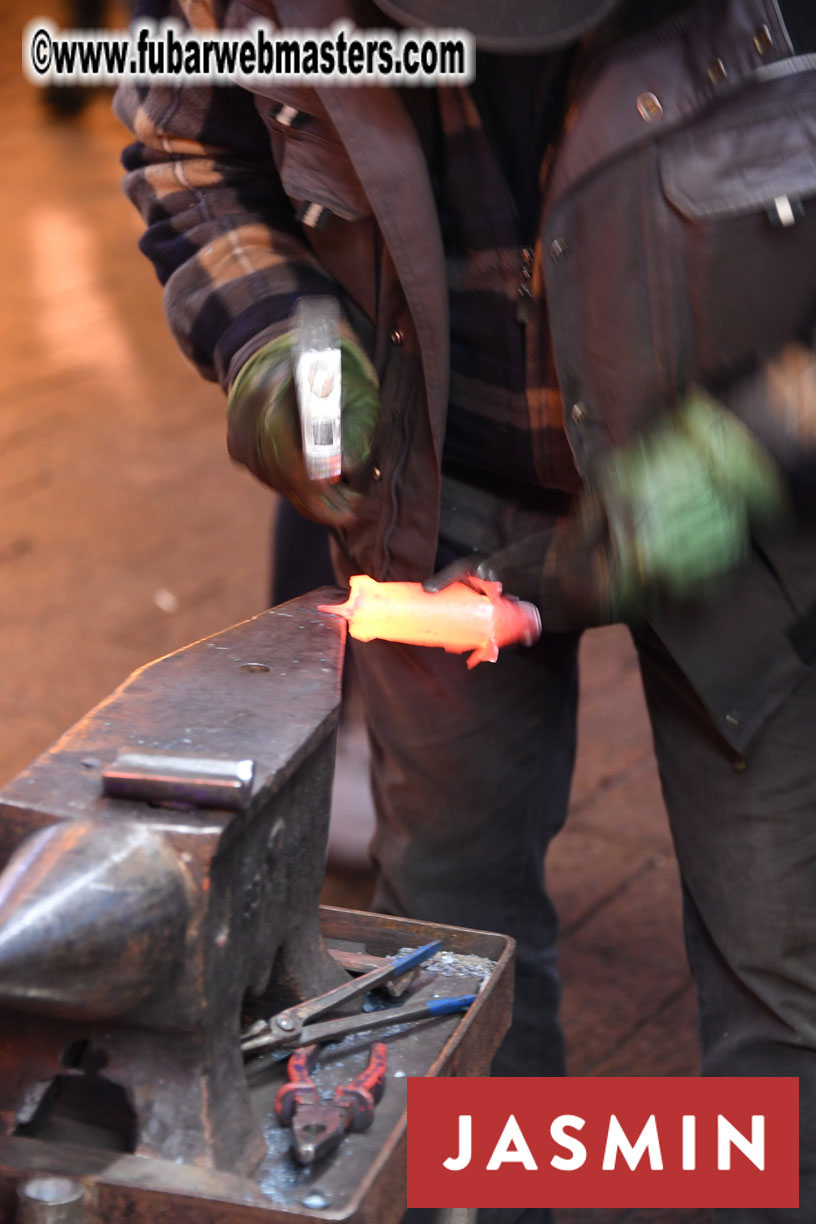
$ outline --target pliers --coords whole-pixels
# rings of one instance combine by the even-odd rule
[[[441,948],[441,941],[434,941],[321,995],[284,1010],[267,1020],[259,1020],[244,1033],[240,1047],[245,1056],[288,1047],[294,1047],[338,1039],[348,1033],[466,1010],[475,998],[475,994],[454,999],[442,998],[367,1013],[345,1016],[315,1024],[309,1023],[312,1019],[421,965]]]
[[[292,1154],[300,1164],[311,1164],[332,1152],[339,1144],[347,1131],[362,1132],[370,1126],[376,1104],[383,1094],[386,1072],[387,1052],[385,1043],[375,1043],[366,1068],[348,1084],[338,1086],[331,1101],[323,1101],[310,1074],[321,1048],[316,1044],[299,1048],[290,1056],[287,1066],[288,1082],[279,1089],[275,1103],[275,1113],[281,1124],[292,1128]]]

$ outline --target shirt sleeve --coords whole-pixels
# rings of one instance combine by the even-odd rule
[[[170,327],[183,352],[205,376],[228,388],[243,363],[262,345],[285,330],[296,298],[309,294],[329,294],[337,290],[303,238],[273,162],[268,134],[251,93],[236,86],[194,86],[126,83],[117,92],[114,111],[137,138],[124,152],[124,191],[145,219],[146,230],[139,246],[153,264],[164,290],[164,304]],[[218,0],[175,0],[158,4],[153,0],[135,16],[172,17],[185,28],[218,29]]]

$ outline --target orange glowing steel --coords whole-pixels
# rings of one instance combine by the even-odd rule
[[[459,581],[435,593],[425,591],[419,583],[404,582],[380,583],[364,574],[350,578],[350,595],[343,605],[320,605],[320,610],[343,616],[348,622],[350,634],[361,642],[377,638],[410,644],[442,647],[452,653],[473,652],[467,661],[469,669],[483,661],[495,662],[500,647],[516,642],[529,645],[539,637],[541,625],[538,611],[533,605],[501,596],[501,583],[480,581],[481,592]]]

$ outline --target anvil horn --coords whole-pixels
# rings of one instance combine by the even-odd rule
[[[72,1019],[105,1019],[124,1014],[156,989],[182,953],[190,909],[186,872],[178,856],[164,837],[132,821],[109,819],[102,821],[63,821],[33,834],[20,843],[0,877],[0,1005]]]

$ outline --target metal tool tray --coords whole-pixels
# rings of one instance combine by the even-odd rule
[[[87,1186],[85,1224],[320,1224],[329,1220],[356,1224],[396,1224],[404,1211],[406,1156],[406,1081],[408,1076],[468,1076],[485,1074],[494,1051],[509,1023],[512,994],[513,941],[505,936],[322,906],[321,924],[327,944],[382,957],[440,938],[446,952],[455,954],[452,965],[443,969],[431,985],[425,972],[425,988],[429,993],[464,994],[482,985],[476,1002],[466,1014],[376,1032],[375,1039],[388,1042],[388,1083],[369,1132],[347,1136],[336,1152],[312,1168],[296,1166],[289,1153],[289,1132],[278,1125],[273,1114],[274,1096],[285,1075],[285,1059],[258,1080],[250,1092],[267,1142],[267,1155],[251,1178],[241,1178],[225,1173],[89,1147],[21,1137],[0,1138],[0,1222],[13,1224],[16,1183],[44,1173],[81,1179]],[[367,1042],[359,1035],[325,1051],[317,1084],[324,1090],[355,1075],[367,1059]],[[468,957],[494,962],[483,978],[468,972]]]

